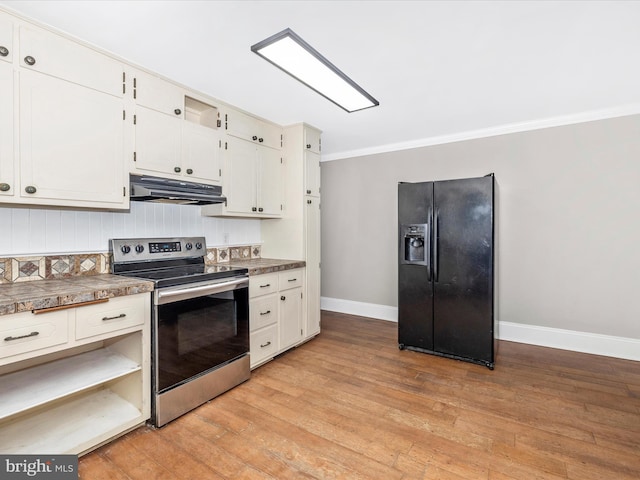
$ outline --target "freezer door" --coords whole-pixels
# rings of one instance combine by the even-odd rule
[[[433,264],[435,300],[434,305],[434,351],[493,364],[493,228],[494,176],[476,178],[434,182],[434,223]]]
[[[400,183],[398,189],[398,323],[398,342],[401,347],[415,347],[433,351],[433,287],[430,269],[431,220],[433,209],[433,182],[423,183]],[[425,243],[424,247],[428,256],[424,264],[411,264],[406,262],[403,244],[405,240],[406,228],[410,225],[421,225],[425,232]]]

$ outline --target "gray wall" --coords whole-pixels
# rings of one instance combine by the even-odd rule
[[[640,115],[585,123],[322,163],[322,297],[397,307],[397,182],[402,181],[424,181],[481,176],[494,171],[499,187],[499,321],[640,339]]]

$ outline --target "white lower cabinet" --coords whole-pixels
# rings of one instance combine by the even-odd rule
[[[255,368],[301,342],[303,338],[304,312],[303,295],[305,268],[252,276],[251,275],[249,288],[250,302],[250,344],[251,368]]]
[[[26,312],[0,317],[0,447],[0,451],[6,454],[82,454],[144,423],[150,417],[150,335],[150,302],[148,293],[113,298],[104,303],[38,313]]]

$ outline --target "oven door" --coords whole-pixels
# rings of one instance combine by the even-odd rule
[[[157,394],[182,384],[245,355],[249,352],[248,276],[227,278],[217,281],[157,289],[155,293],[154,350],[154,392]]]

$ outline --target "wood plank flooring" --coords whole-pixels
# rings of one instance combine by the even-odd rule
[[[145,480],[166,479],[344,479],[533,480],[537,479],[608,480],[640,480],[640,363],[501,341],[495,371],[473,364],[397,349],[396,324],[323,311],[321,335],[254,371],[250,380],[157,431],[144,426],[80,459],[80,478],[88,480],[117,479]]]

